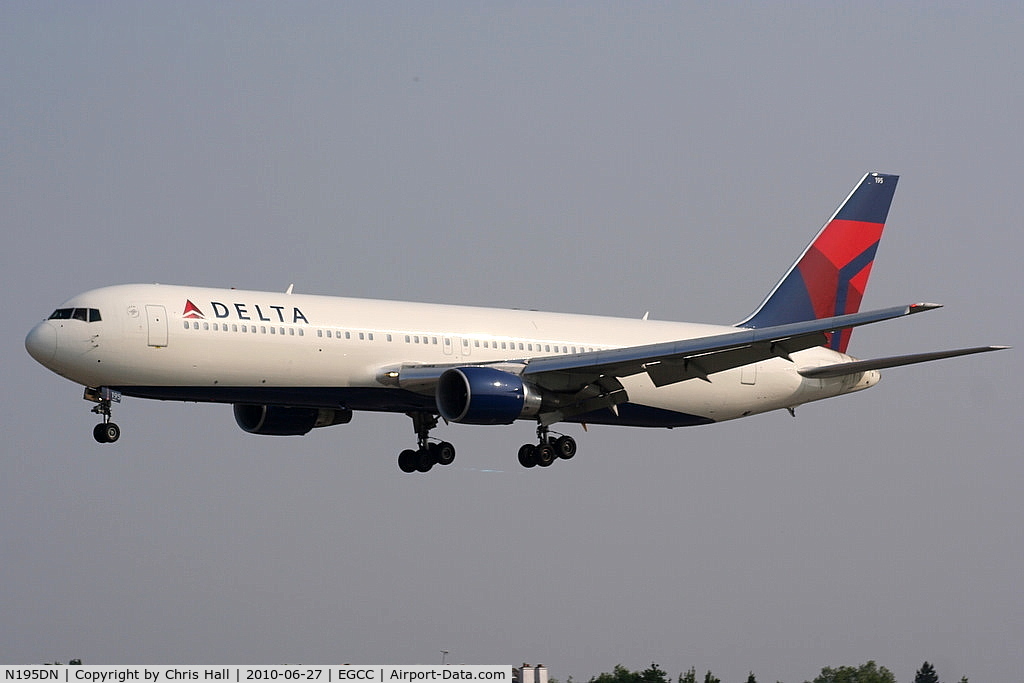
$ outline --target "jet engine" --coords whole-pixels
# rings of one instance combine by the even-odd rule
[[[534,416],[540,411],[541,397],[538,390],[523,382],[519,376],[494,368],[470,366],[446,370],[440,377],[436,391],[436,403],[441,416],[451,422],[483,425],[510,424],[519,418]]]
[[[233,408],[236,424],[245,431],[253,434],[283,436],[307,434],[311,429],[351,422],[353,412],[348,409],[334,409],[294,407],[270,405],[234,404]]]

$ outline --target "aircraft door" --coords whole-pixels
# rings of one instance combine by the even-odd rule
[[[757,363],[741,366],[740,383],[746,385],[755,385],[757,376]]]
[[[168,329],[166,312],[164,306],[158,305],[146,305],[146,309],[148,325],[148,345],[154,347],[166,347],[168,343]]]

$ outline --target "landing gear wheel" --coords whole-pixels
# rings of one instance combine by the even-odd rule
[[[417,436],[418,449],[403,451],[399,457],[399,467],[405,472],[428,472],[435,464],[448,465],[454,461],[455,455],[455,448],[451,443],[444,441],[430,443],[430,431],[437,426],[438,416],[425,412],[411,412],[406,414],[413,420],[414,430]]]
[[[117,441],[120,436],[120,428],[113,422],[97,424],[93,430],[93,436],[96,441],[100,443],[112,443]]]
[[[398,461],[399,468],[406,473],[411,473],[417,471],[417,452],[410,449],[402,451],[399,456]]]
[[[443,441],[430,447],[436,464],[444,466],[451,464],[455,458],[455,451],[454,447],[451,443]]]
[[[546,442],[539,445],[536,449],[536,463],[542,467],[547,467],[551,465],[556,458],[555,448],[549,443]]]
[[[554,448],[558,457],[567,460],[572,458],[577,453],[577,446],[575,441],[571,436],[563,435],[556,439],[554,443]]]
[[[416,471],[424,473],[429,472],[435,463],[435,459],[430,449],[421,449],[416,452]]]
[[[518,450],[518,459],[522,467],[531,468],[537,465],[536,454],[536,446],[529,444],[525,444]]]

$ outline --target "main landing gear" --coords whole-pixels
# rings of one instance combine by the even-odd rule
[[[438,423],[437,416],[427,413],[408,413],[414,423],[414,428],[417,434],[418,450],[407,449],[401,452],[398,459],[399,468],[406,473],[430,471],[434,465],[450,465],[455,459],[455,448],[451,443],[444,441],[430,441],[429,433]],[[546,425],[537,426],[538,445],[526,444],[519,448],[518,458],[521,465],[529,469],[536,466],[549,467],[558,459],[568,460],[575,456],[577,449],[576,441],[571,436],[560,434],[552,438]]]
[[[426,413],[408,413],[414,423],[414,428],[417,434],[418,450],[407,449],[401,452],[398,459],[399,468],[405,473],[420,472],[427,472],[435,465],[449,465],[455,460],[455,447],[447,441],[429,442],[429,433],[438,423],[437,416]]]
[[[112,443],[118,440],[121,432],[119,426],[111,421],[112,402],[120,402],[121,394],[106,387],[95,389],[86,387],[83,398],[98,404],[92,408],[92,412],[101,416],[103,421],[95,426],[93,430],[93,438],[100,443]]]
[[[542,425],[537,427],[538,445],[526,444],[520,447],[518,454],[519,463],[524,467],[531,468],[535,466],[548,467],[553,464],[556,459],[570,459],[577,453],[577,445],[575,440],[567,435],[560,435],[554,439],[550,437],[548,427]]]

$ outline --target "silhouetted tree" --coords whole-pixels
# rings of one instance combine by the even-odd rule
[[[704,683],[721,683],[720,679],[714,676],[709,669],[706,673],[704,680]]]
[[[640,683],[638,674],[629,670],[621,664],[617,664],[611,673],[603,673],[590,679],[589,683]]]
[[[925,661],[915,675],[914,683],[939,683],[939,679],[933,665],[926,661]]]
[[[748,676],[746,683],[757,683],[754,673],[751,671]]]
[[[812,683],[897,683],[894,674],[884,667],[878,667],[874,661],[869,661],[859,667],[852,667],[846,666],[833,669],[828,667],[823,668],[819,676],[814,679]]]
[[[691,667],[685,674],[680,674],[678,679],[678,683],[696,683],[695,667]]]
[[[652,662],[648,668],[638,674],[638,683],[670,683],[669,681],[668,674],[659,667],[656,663]]]

